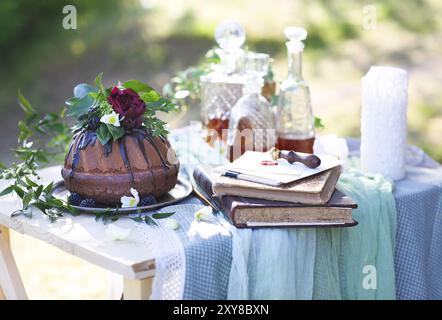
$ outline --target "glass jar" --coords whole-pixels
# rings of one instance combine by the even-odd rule
[[[246,83],[244,96],[240,98],[232,109],[230,119],[227,143],[228,147],[228,160],[233,161],[242,155],[245,151],[259,151],[264,152],[269,150],[275,146],[276,138],[275,129],[275,119],[270,104],[261,94],[263,80],[258,74],[248,76]]]

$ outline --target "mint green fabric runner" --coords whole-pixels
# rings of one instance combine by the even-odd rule
[[[228,299],[277,299],[284,300],[293,299],[308,300],[312,299],[314,265],[315,259],[315,229],[289,229],[273,228],[250,230],[252,229],[237,229],[232,227],[232,267],[229,280]]]
[[[358,226],[352,228],[332,229],[318,229],[316,240],[316,254],[314,278],[313,299],[396,299],[395,286],[394,256],[396,229],[396,207],[393,195],[393,184],[381,176],[364,174],[352,166],[342,174],[337,186],[338,189],[352,198],[358,203],[358,209],[353,211],[353,217],[359,222]]]
[[[338,183],[338,189],[353,198],[360,205],[353,213],[353,217],[359,222],[358,226],[350,228],[284,229],[264,229],[252,230],[232,228],[232,267],[229,284],[228,299],[395,299],[394,251],[396,230],[396,210],[392,183],[379,175],[365,175],[354,168],[354,163],[351,168],[345,170]]]

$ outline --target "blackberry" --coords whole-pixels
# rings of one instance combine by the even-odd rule
[[[83,199],[82,198],[79,194],[75,193],[71,193],[68,198],[68,203],[72,205],[77,206],[81,203]]]
[[[88,113],[90,114],[94,114],[97,110],[98,112],[98,106],[94,106],[96,107],[91,107],[88,109]]]
[[[80,206],[83,207],[95,207],[96,205],[96,203],[94,199],[93,199],[87,198],[89,199],[85,199],[81,201]]]
[[[95,130],[99,127],[100,123],[100,118],[98,117],[93,117],[89,119],[87,128],[91,130]]]
[[[143,198],[142,198],[139,204],[141,206],[148,206],[153,205],[157,203],[156,198],[151,195],[149,195]]]

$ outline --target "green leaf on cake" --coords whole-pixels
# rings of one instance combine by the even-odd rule
[[[68,110],[67,115],[69,116],[78,117],[88,112],[89,108],[93,106],[96,100],[91,96],[89,94],[79,99],[71,106],[68,105]]]
[[[72,106],[77,103],[80,99],[75,97],[72,97],[68,99],[65,102],[66,105],[68,106]]]
[[[68,110],[67,115],[69,116],[78,117],[88,112],[89,108],[93,106],[96,100],[95,98],[90,95],[90,93],[94,93],[99,92],[97,88],[87,84],[78,84],[74,89],[74,98],[71,98],[65,101],[66,105],[68,106]]]
[[[104,86],[102,82],[103,72],[99,73],[101,74],[98,74],[94,81],[96,85],[99,89],[99,92],[103,95],[101,96],[106,97],[108,94],[107,90]]]
[[[161,95],[157,92],[155,90],[151,90],[149,91],[141,92],[140,94],[140,98],[146,103],[150,105],[150,103],[154,103],[161,99]]]
[[[131,89],[139,93],[142,92],[148,92],[155,91],[152,87],[137,80],[129,80],[125,82],[122,85],[124,88]]]
[[[81,99],[88,95],[91,92],[98,92],[98,89],[95,87],[88,84],[79,84],[73,89],[74,97]]]
[[[111,135],[114,141],[117,140],[123,136],[125,132],[124,128],[120,126],[121,127],[117,127],[110,124],[107,124],[107,128]]]
[[[106,124],[102,123],[101,123],[97,131],[96,130],[97,137],[100,142],[103,146],[107,144],[112,137],[111,133],[110,133],[108,128]]]

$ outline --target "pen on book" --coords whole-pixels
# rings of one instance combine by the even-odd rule
[[[241,180],[263,184],[274,186],[280,186],[281,182],[269,179],[267,179],[251,175],[245,174],[238,172],[230,170],[223,172],[222,175],[224,176],[236,179]]]

